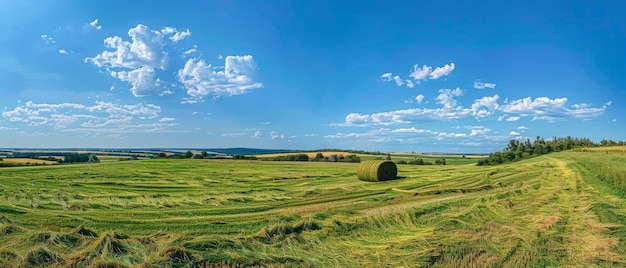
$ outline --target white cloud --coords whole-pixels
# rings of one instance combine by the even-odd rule
[[[401,86],[404,85],[404,81],[400,78],[401,77],[397,75],[393,77],[393,79],[397,85],[397,86]]]
[[[284,139],[286,135],[273,131],[271,132],[270,133],[271,139],[275,140],[276,139]]]
[[[189,95],[196,100],[200,100],[208,95],[212,95],[216,97],[243,94],[248,90],[263,87],[262,83],[255,81],[254,77],[256,73],[256,64],[252,56],[246,55],[244,56],[227,56],[225,59],[225,67],[214,67],[207,63],[203,60],[194,58],[188,60],[183,69],[178,70],[178,76],[179,80],[185,87]]]
[[[470,136],[474,136],[487,134],[487,133],[491,131],[492,130],[483,126],[474,126],[476,127],[472,127],[471,130]]]
[[[122,105],[109,102],[98,101],[94,105],[88,106],[82,104],[70,103],[49,104],[45,103],[36,103],[29,101],[22,105],[18,106],[11,110],[3,111],[2,116],[12,123],[32,127],[44,127],[49,126],[58,132],[75,132],[88,134],[109,133],[143,133],[164,131],[169,127],[175,125],[164,121],[157,120],[160,111],[160,107],[152,104],[144,104]]]
[[[112,76],[122,81],[130,83],[132,86],[131,91],[134,96],[161,95],[173,94],[172,90],[165,88],[171,84],[156,78],[156,69],[165,70],[168,66],[169,57],[166,47],[167,43],[165,37],[175,43],[191,35],[190,30],[179,31],[172,27],[164,27],[159,31],[153,30],[142,24],[138,24],[137,26],[128,30],[128,35],[131,41],[125,41],[119,36],[108,37],[104,39],[106,50],[96,56],[85,58],[85,62],[90,62],[99,67],[103,68]],[[186,55],[197,51],[195,47],[182,54]],[[91,24],[97,25],[97,19]]]
[[[167,26],[163,28],[162,28],[160,32],[164,35],[167,35],[172,34],[177,32],[176,28],[172,27],[167,27]]]
[[[163,33],[151,29],[144,25],[140,24],[128,31],[128,35],[132,41],[124,41],[120,36],[107,37],[104,41],[105,47],[113,50],[106,50],[92,58],[86,58],[85,61],[90,62],[99,67],[136,69],[145,66],[153,68],[166,69],[168,61],[168,55],[164,48]]]
[[[385,82],[394,81],[397,86],[401,86],[405,85],[409,88],[413,88],[417,82],[419,84],[423,80],[431,79],[432,80],[440,78],[449,75],[455,68],[455,63],[451,63],[445,65],[441,67],[437,67],[433,70],[432,66],[424,65],[421,67],[417,64],[414,65],[412,70],[409,74],[410,79],[404,79],[398,75],[395,76],[390,72],[385,73],[380,76],[380,80]]]
[[[517,100],[510,100],[509,103],[502,105],[502,111],[506,113],[510,113],[517,114],[525,116],[536,115],[543,115],[547,114],[554,115],[558,115],[560,110],[564,107],[567,101],[567,98],[563,98],[551,99],[547,97],[539,97],[534,99],[534,100],[529,97]]]
[[[98,19],[95,19],[95,20],[89,23],[89,25],[97,30],[103,29],[102,28],[102,26],[98,24]]]
[[[381,75],[380,79],[383,81],[391,81],[392,77],[392,73],[388,72],[389,73],[383,73],[385,74]]]
[[[416,96],[415,99],[418,103],[421,103],[424,99],[425,98],[424,95],[420,94]]]
[[[576,118],[583,119],[588,119],[592,117],[596,117],[602,115],[606,110],[606,109],[613,103],[609,101],[600,107],[592,107],[588,104],[574,104],[569,108],[565,108],[566,112]]]
[[[55,43],[55,41],[52,37],[47,35],[48,34],[43,34],[39,36],[47,43],[45,44],[54,43]]]
[[[496,85],[495,83],[486,83],[478,81],[475,81],[474,84],[474,88],[478,89],[482,89],[487,88],[493,89],[497,86]]]
[[[66,50],[62,49],[60,49],[59,52],[61,54],[68,54],[68,52]]]
[[[438,104],[443,105],[439,108],[419,108],[398,110],[368,114],[351,113],[346,116],[344,123],[334,123],[330,126],[345,126],[361,127],[373,125],[382,125],[403,124],[419,122],[440,121],[450,121],[472,116],[478,120],[490,116],[499,121],[506,120],[510,122],[519,120],[524,117],[532,117],[532,120],[543,120],[552,121],[559,119],[577,118],[585,120],[602,115],[611,104],[609,101],[600,107],[593,107],[588,104],[576,104],[566,107],[567,98],[552,99],[545,97],[531,99],[530,97],[517,100],[506,100],[501,106],[498,102],[500,95],[486,96],[475,100],[468,109],[460,105],[456,98],[463,95],[463,90],[457,89],[440,89],[439,94],[436,98]],[[424,98],[419,96],[414,99],[419,102]]]
[[[508,134],[511,136],[517,136],[521,135],[521,134],[515,131],[512,131]]]
[[[175,118],[164,117],[160,119],[159,122],[170,122],[175,121]]]
[[[516,129],[521,130],[526,130],[529,128],[525,126],[520,126]]]
[[[447,76],[448,75],[455,69],[455,64],[453,63],[449,63],[451,64],[447,64],[442,67],[438,67],[433,71],[429,74],[429,79],[437,79],[443,76]]]
[[[168,38],[171,40],[176,43],[190,36],[191,34],[191,33],[188,28],[184,31],[174,33],[174,35]]]
[[[413,65],[413,70],[410,74],[410,78],[411,77],[417,82],[424,80],[430,75],[432,71],[432,67],[425,65],[421,67],[420,68],[418,64]]]
[[[521,118],[517,116],[512,116],[514,117],[509,117],[505,120],[510,122],[517,121]]]
[[[413,81],[412,81],[408,79],[406,79],[405,82],[408,88],[414,88],[414,84]]]
[[[262,132],[260,131],[256,131],[253,135],[254,138],[260,138],[262,136]]]
[[[612,119],[611,122],[617,122],[617,119]]]
[[[240,132],[238,133],[225,133],[221,135],[224,137],[234,137],[232,138],[237,137],[246,136],[249,134],[244,132]]]
[[[198,47],[194,45],[194,47],[190,49],[183,52],[183,55],[187,55],[198,52],[197,48]]]
[[[516,115],[509,118],[522,117],[527,117],[532,116],[532,120],[544,120],[548,121],[563,120],[571,117],[585,120],[602,115],[603,115],[611,104],[609,101],[600,107],[593,107],[588,104],[574,104],[569,107],[566,106],[568,99],[564,97],[562,98],[551,99],[547,97],[538,97],[534,99],[528,97],[523,99],[511,100],[503,105],[502,104],[501,110],[502,112]]]
[[[490,96],[486,96],[480,99],[475,100],[471,107],[472,112],[473,116],[478,118],[493,114],[499,107],[498,103],[497,102],[499,98],[499,95],[495,95],[491,97]],[[485,108],[487,109],[482,109]]]
[[[459,88],[458,87],[455,89],[440,89],[439,92],[440,93],[436,98],[438,104],[442,104],[443,105],[445,109],[449,109],[453,108],[457,106],[457,102],[454,98],[454,97],[461,96],[463,95],[463,91]]]
[[[128,82],[132,84],[132,88],[130,90],[134,96],[139,97],[153,94],[156,90],[154,78],[155,74],[155,70],[151,68],[146,66],[141,67],[130,71],[118,71],[120,72],[111,71],[110,75],[122,81]]]

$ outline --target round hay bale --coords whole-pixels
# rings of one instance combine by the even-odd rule
[[[397,173],[397,167],[395,163],[391,161],[387,160],[371,160],[369,161],[365,161],[360,164],[357,171],[357,176],[360,180],[367,181],[372,181],[374,182],[379,181],[383,181],[396,179]]]

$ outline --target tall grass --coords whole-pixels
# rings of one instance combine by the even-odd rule
[[[30,260],[35,265],[131,267],[135,266],[280,267],[347,267],[351,266],[460,267],[523,267],[613,265],[625,265],[625,197],[609,192],[622,169],[616,166],[624,158],[587,153],[560,153],[496,167],[479,167],[471,165],[443,166],[398,166],[399,180],[374,183],[362,182],[355,177],[358,164],[338,163],[286,163],[218,160],[151,160],[116,162],[57,167],[7,168],[0,171],[0,266],[10,266],[12,255],[24,264]]]

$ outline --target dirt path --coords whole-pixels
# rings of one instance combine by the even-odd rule
[[[566,208],[561,210],[559,222],[564,223],[562,233],[569,258],[575,260],[579,263],[598,263],[602,262],[619,263],[625,264],[624,258],[610,249],[618,244],[618,238],[607,236],[609,225],[600,223],[596,215],[590,209],[597,201],[598,196],[594,189],[589,185],[584,184],[584,180],[578,172],[568,167],[568,163],[564,160],[552,158],[547,158],[557,166],[555,166],[562,176],[562,181],[565,191],[559,191],[559,202]]]

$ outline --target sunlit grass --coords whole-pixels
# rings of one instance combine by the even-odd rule
[[[0,258],[1,265],[18,264],[29,265],[29,257],[54,256],[49,260],[68,265],[84,265],[108,262],[128,266],[147,264],[162,266],[183,264],[278,265],[290,266],[341,267],[351,266],[516,267],[623,265],[626,245],[626,200],[618,187],[626,158],[598,153],[558,153],[506,165],[483,167],[472,165],[428,166],[398,165],[400,179],[376,183],[360,181],[355,175],[358,164],[346,163],[310,162],[300,163],[222,160],[148,160],[0,169],[0,256],[15,256],[15,259]]]

